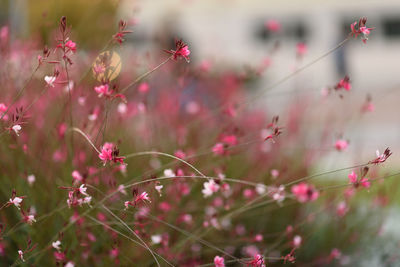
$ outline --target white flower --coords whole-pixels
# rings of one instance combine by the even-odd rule
[[[153,244],[157,244],[161,243],[162,239],[161,235],[152,235],[151,238]]]
[[[155,188],[158,192],[160,196],[162,195],[161,191],[163,187],[163,185],[156,185]]]
[[[12,199],[10,199],[10,203],[14,204],[18,209],[20,209],[20,205],[23,200],[23,199],[19,197],[15,197]]]
[[[46,81],[47,85],[51,87],[55,87],[54,83],[56,79],[56,77],[54,76],[45,76],[44,80]]]
[[[85,187],[85,184],[82,184],[79,188],[79,192],[84,195],[86,196],[90,196],[86,193],[87,187]]]
[[[12,126],[12,130],[16,133],[17,136],[19,136],[19,132],[22,128],[19,124],[15,124],[17,125]]]
[[[256,191],[259,195],[263,195],[266,191],[266,186],[263,184],[257,184],[256,187]]]
[[[31,185],[35,182],[35,179],[36,181],[35,175],[31,174],[33,175],[28,175],[27,180],[30,186]]]
[[[220,187],[214,180],[209,180],[211,181],[206,182],[203,184],[204,188],[202,191],[204,197],[208,197],[212,195],[213,193],[218,191]]]
[[[125,114],[127,111],[127,105],[125,103],[121,103],[119,104],[117,109],[120,114]]]
[[[35,215],[28,215],[27,218],[27,222],[30,226],[31,225],[34,223],[32,222],[36,222],[36,220],[34,216]]]
[[[167,177],[174,177],[176,176],[172,169],[165,169],[164,172],[164,176]]]
[[[68,262],[67,263],[64,267],[74,267],[75,266],[73,262],[70,261]]]
[[[52,242],[52,247],[59,251],[60,249],[61,251],[61,246],[60,248],[61,242],[58,240],[54,242]]]
[[[23,253],[24,254],[22,250],[18,250],[18,255],[19,253],[20,258],[24,263],[25,261],[23,257]]]

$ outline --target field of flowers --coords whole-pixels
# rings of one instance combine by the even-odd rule
[[[11,39],[9,26],[3,24],[0,29],[0,204],[0,266],[242,266],[362,266],[363,260],[376,256],[382,266],[395,266],[399,256],[397,242],[382,234],[387,207],[396,200],[396,173],[384,168],[392,153],[389,148],[382,147],[367,160],[357,158],[338,169],[321,170],[318,166],[326,157],[346,155],[351,142],[333,129],[329,117],[338,110],[320,114],[326,117],[317,130],[309,130],[309,106],[316,107],[345,98],[352,93],[351,77],[345,76],[335,84],[327,84],[320,99],[296,98],[285,106],[280,114],[271,114],[265,109],[253,104],[270,89],[293,77],[349,42],[358,42],[360,46],[368,45],[368,37],[375,30],[368,26],[365,17],[348,26],[349,34],[344,41],[321,57],[299,68],[262,91],[249,93],[248,86],[269,70],[266,64],[247,69],[214,67],[207,59],[195,64],[190,61],[192,46],[177,38],[174,46],[144,56],[127,49],[125,39],[134,33],[132,25],[121,20],[102,50],[82,51],[67,18],[63,16],[53,34],[53,41],[45,47],[39,47],[38,43]],[[359,114],[374,112],[373,101],[361,99]],[[272,32],[279,30],[279,22],[269,21],[265,26]],[[307,52],[307,46],[301,42],[297,46],[297,58]],[[384,247],[390,243],[394,248]]]

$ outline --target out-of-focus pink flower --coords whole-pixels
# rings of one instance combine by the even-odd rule
[[[359,181],[359,182],[361,186],[363,186],[365,188],[369,188],[371,185],[371,183],[368,178],[364,177]]]
[[[337,140],[335,144],[335,148],[339,151],[343,151],[347,149],[348,145],[348,141],[347,141],[343,139],[338,139],[340,140]]]
[[[215,267],[225,267],[224,258],[219,256],[215,256],[214,259],[214,261]]]
[[[138,87],[138,91],[142,94],[144,94],[148,92],[150,87],[149,88],[149,84],[145,82],[141,83],[140,83]]]
[[[353,171],[348,175],[348,176],[350,183],[356,183],[357,181],[357,177],[358,177],[356,173]]]
[[[267,20],[264,24],[264,25],[266,28],[268,30],[272,32],[279,32],[281,29],[281,25],[278,20],[272,19]]]
[[[301,57],[305,55],[307,52],[307,45],[304,43],[298,43],[296,46],[296,50],[297,56]]]
[[[211,179],[210,181],[206,182],[203,184],[204,188],[202,191],[204,197],[208,197],[212,195],[214,193],[218,191],[220,187],[215,181]]]
[[[136,203],[137,203],[141,201],[146,201],[151,202],[147,192],[143,192],[138,196],[136,197],[135,202]]]
[[[112,93],[113,92],[109,90],[109,86],[108,84],[104,84],[99,86],[94,87],[95,92],[97,93],[99,98],[103,96],[108,97],[110,97]]]
[[[306,184],[306,183],[303,182],[293,186],[291,189],[292,193],[296,196],[297,200],[302,203],[311,201],[315,201],[318,197],[319,196],[319,192],[314,188],[314,186]]]
[[[332,259],[340,259],[342,254],[340,250],[336,248],[333,248],[331,252],[329,257]]]
[[[297,248],[299,248],[301,245],[302,241],[302,237],[298,235],[296,235],[295,237],[294,235],[293,242],[293,246]]]
[[[4,112],[7,111],[7,107],[4,103],[0,103],[0,118],[3,117],[2,119],[6,121],[7,119],[8,121],[8,116],[7,114],[3,116]]]
[[[344,89],[347,91],[350,91],[351,87],[350,78],[346,75],[345,77],[338,82],[334,88],[335,90],[339,90],[343,88]]]
[[[341,201],[337,206],[336,208],[336,212],[339,217],[341,217],[345,216],[349,209],[345,201]]]
[[[217,143],[217,145],[216,143],[212,149],[212,152],[216,155],[224,155],[225,151],[224,144],[222,143]]]

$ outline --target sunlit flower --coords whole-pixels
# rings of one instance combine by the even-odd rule
[[[57,77],[53,76],[45,76],[44,79],[48,86],[53,87],[55,87],[54,83]]]

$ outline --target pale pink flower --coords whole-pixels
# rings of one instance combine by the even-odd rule
[[[302,243],[302,239],[301,236],[297,235],[295,237],[294,235],[293,242],[293,246],[297,248],[300,247],[301,243]]]
[[[341,203],[340,201],[336,208],[336,212],[339,217],[341,217],[345,216],[349,209],[345,201],[341,201]]]
[[[335,144],[335,148],[339,151],[342,151],[347,149],[348,145],[348,141],[347,141],[343,139],[338,139],[340,140],[337,140]]]
[[[31,174],[33,175],[28,175],[27,178],[28,183],[31,187],[35,181],[36,180],[35,175]]]
[[[152,235],[151,238],[153,244],[160,244],[162,240],[162,236],[160,235]]]
[[[57,77],[55,76],[45,76],[44,79],[48,86],[53,87],[55,87],[54,83]]]
[[[215,181],[211,179],[203,184],[204,188],[202,191],[204,197],[208,197],[212,195],[214,193],[218,191],[220,187]]]
[[[279,175],[279,170],[275,169],[272,169],[270,172],[270,173],[273,178],[277,178]]]
[[[35,222],[36,222],[35,216],[32,214],[30,215],[28,215],[24,218],[25,222],[29,224],[30,225],[31,225]]]
[[[159,194],[161,198],[162,192],[161,191],[163,187],[163,185],[155,185],[155,188],[158,193],[159,193]]]
[[[75,169],[72,173],[72,176],[74,180],[74,182],[82,182],[83,180],[83,178],[81,174],[76,170]]]
[[[224,258],[219,256],[215,256],[214,259],[214,261],[215,267],[225,267]]]

